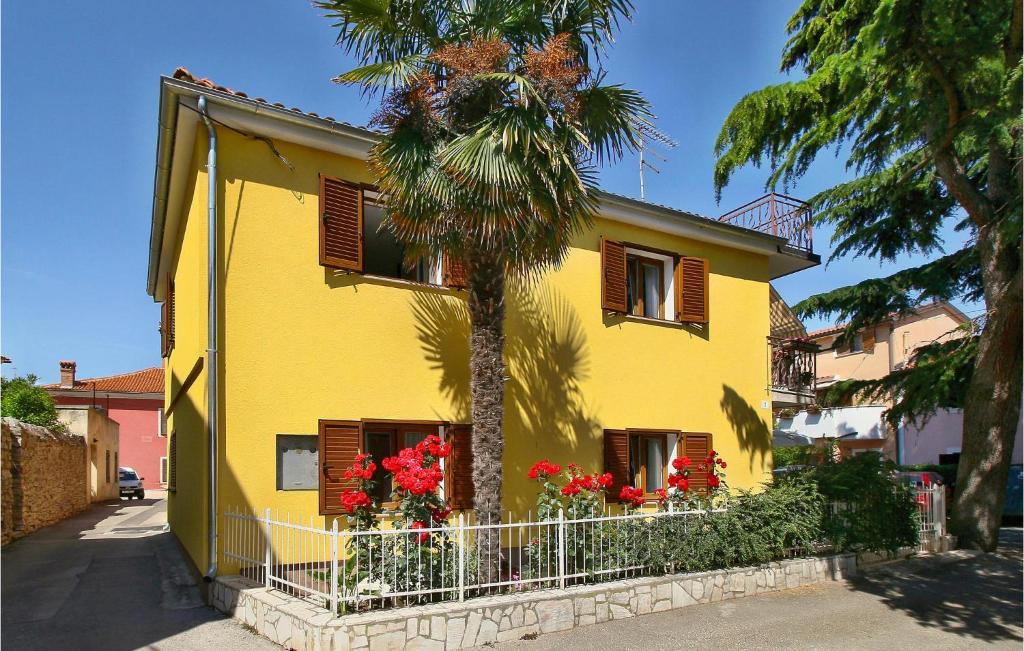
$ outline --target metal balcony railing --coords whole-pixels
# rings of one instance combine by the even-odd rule
[[[807,252],[813,252],[813,236],[812,211],[807,203],[785,195],[770,193],[721,216],[718,221],[730,223],[738,226],[770,234],[787,239],[790,247]]]
[[[768,341],[771,364],[770,389],[786,391],[813,396],[816,383],[816,353],[819,347],[815,344],[801,339],[783,339],[769,336]]]

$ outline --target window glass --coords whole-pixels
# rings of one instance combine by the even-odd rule
[[[158,408],[158,433],[160,437],[167,437],[167,431],[166,427],[167,425],[165,413],[163,408]]]
[[[860,334],[856,334],[854,338],[852,344],[852,352],[863,352],[863,336]]]
[[[167,482],[168,462],[168,457],[160,457],[160,482],[164,484],[168,483]]]
[[[644,282],[644,316],[651,318],[660,318],[661,296],[661,271],[660,266],[652,264],[647,263],[643,264]]]
[[[318,437],[314,435],[292,435],[278,434],[277,439],[277,490],[316,490],[319,486]],[[167,482],[167,457],[161,457],[161,482]]]
[[[658,489],[663,488],[663,472],[664,466],[663,451],[664,439],[649,437],[644,439],[645,447],[645,455],[646,481],[644,489],[646,493],[652,493]]]
[[[396,453],[393,446],[394,434],[392,430],[377,431],[367,430],[365,436],[365,449],[371,456],[374,462],[380,467],[383,459]],[[372,495],[381,502],[390,500],[392,491],[391,475],[387,473],[380,473],[374,478],[378,480]]]
[[[627,310],[631,315],[653,318],[664,318],[663,261],[630,254],[627,258]]]
[[[137,480],[138,478],[135,472],[128,470],[123,470],[123,469],[119,471],[119,480],[124,481]]]
[[[421,282],[432,282],[431,265],[429,260],[422,258],[413,263],[406,263],[404,248],[387,228],[383,226],[384,212],[382,207],[367,198],[364,202],[363,216],[364,220],[364,273]]]
[[[428,434],[426,432],[412,431],[408,431],[404,433],[404,447],[411,448],[427,438]]]

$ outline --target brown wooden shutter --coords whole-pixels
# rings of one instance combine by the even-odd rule
[[[609,311],[623,313],[627,312],[627,294],[626,261],[625,246],[621,243],[601,237],[601,274],[602,308]]]
[[[363,196],[361,188],[356,184],[339,179],[320,175],[320,192],[319,259],[322,266],[361,272],[363,269]]]
[[[876,342],[876,335],[874,326],[864,330],[862,333],[863,353],[873,353]]]
[[[319,504],[321,514],[334,514],[343,512],[340,500],[342,490],[358,488],[355,480],[345,481],[343,476],[346,469],[350,469],[360,449],[360,422],[354,421],[319,420],[319,461],[320,465]]]
[[[452,453],[446,460],[445,493],[448,503],[453,509],[462,510],[472,509],[474,505],[474,488],[472,474],[473,461],[472,440],[472,425],[455,424],[445,427],[445,438],[452,446]]]
[[[168,357],[174,346],[174,318],[175,314],[174,283],[172,276],[168,273],[166,281],[166,293],[165,300],[162,306],[161,323],[161,353],[163,357]]]
[[[464,263],[461,259],[451,255],[446,254],[442,256],[442,285],[450,288],[459,289],[465,289],[467,286],[466,272]]]
[[[604,444],[604,472],[612,474],[613,483],[607,493],[609,501],[619,500],[619,495],[623,486],[633,484],[629,472],[629,433],[624,430],[604,430],[603,434]]]
[[[709,267],[707,259],[683,256],[678,262],[675,275],[677,320],[682,322],[701,323],[708,323],[708,291]]]
[[[689,487],[690,491],[706,492],[708,487],[706,472],[702,472],[697,468],[703,464],[706,458],[712,449],[711,444],[712,436],[708,433],[683,433],[682,455],[689,457],[691,461],[689,480]]]
[[[171,431],[168,442],[168,459],[167,482],[167,487],[169,491],[176,491],[176,433]]]

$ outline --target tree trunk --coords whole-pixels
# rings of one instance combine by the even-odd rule
[[[959,547],[991,551],[996,547],[1014,441],[1021,409],[1022,387],[1022,282],[1018,238],[1020,233],[1010,233],[996,220],[979,229],[977,246],[980,254],[988,318],[980,337],[977,360],[965,399],[962,448],[957,477],[957,492],[952,509],[951,532],[958,536]]]
[[[504,265],[500,255],[483,247],[474,247],[466,255],[467,286],[469,291],[468,306],[471,326],[470,345],[470,380],[472,425],[474,506],[478,524],[496,524],[501,522],[503,464],[503,405],[505,376],[504,349],[505,284]],[[478,530],[479,577],[486,582],[499,581],[500,555],[500,530]]]

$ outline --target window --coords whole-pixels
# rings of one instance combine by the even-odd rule
[[[858,334],[854,337],[851,348],[851,351],[856,353],[859,352],[863,352],[864,348],[863,335]]]
[[[630,434],[629,463],[629,474],[633,486],[642,488],[646,494],[652,494],[658,489],[665,488],[667,479],[668,434],[663,433],[645,434]]]
[[[437,434],[437,425],[384,425],[371,423],[364,426],[364,439],[362,449],[370,454],[379,467],[384,458],[396,455],[400,449],[413,447],[432,433]],[[373,496],[382,503],[390,501],[393,489],[393,485],[390,474],[383,473],[377,483]]]
[[[631,316],[683,323],[703,324],[708,322],[709,263],[707,259],[679,255],[673,252],[654,250],[601,237],[601,308],[606,311]]]
[[[375,201],[378,193],[368,190],[363,190],[363,235],[364,273],[373,275],[396,278],[418,282],[436,284],[439,280],[439,272],[436,263],[425,258],[420,258],[413,262],[407,261],[405,248],[383,224],[385,210]]]
[[[111,454],[108,449],[105,453],[105,482],[110,484],[111,480]]]
[[[314,435],[300,435],[278,434],[276,439],[277,473],[277,490],[316,490],[319,486],[318,460],[319,454],[318,437]]]
[[[167,423],[165,414],[163,408],[158,408],[157,412],[158,424],[158,432],[160,437],[166,438],[167,434]]]
[[[633,254],[627,254],[627,312],[635,316],[661,319],[665,319],[665,286],[664,277],[665,262],[651,257]]]
[[[162,456],[160,459],[160,483],[164,485],[168,484],[168,457]]]
[[[138,476],[135,472],[131,470],[121,469],[119,472],[119,481],[133,481],[138,480]]]
[[[161,331],[161,349],[163,357],[168,357],[174,346],[175,324],[175,303],[174,280],[169,272],[166,277],[166,294],[162,307],[160,333]]]

